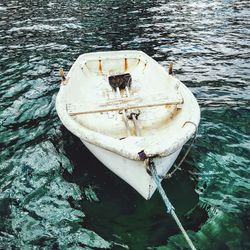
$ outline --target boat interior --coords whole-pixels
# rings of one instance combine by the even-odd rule
[[[68,94],[64,97],[68,114],[78,123],[86,128],[114,138],[121,139],[131,136],[138,136],[143,137],[155,135],[157,133],[158,136],[164,135],[166,131],[175,133],[176,129],[182,126],[186,118],[186,112],[182,112],[185,97],[181,90],[179,80],[168,74],[167,69],[165,69],[150,57],[143,53],[124,52],[120,53],[105,52],[101,52],[98,56],[94,53],[86,54],[79,57],[73,66],[65,81],[65,88]]]

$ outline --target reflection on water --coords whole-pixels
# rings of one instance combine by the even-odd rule
[[[141,49],[165,66],[173,60],[175,74],[189,87],[199,100],[202,110],[202,117],[197,140],[181,171],[163,184],[184,225],[198,249],[245,249],[249,248],[249,162],[249,55],[250,41],[248,24],[250,11],[248,1],[201,1],[197,2],[183,1],[74,1],[10,1],[2,0],[0,4],[0,133],[0,160],[0,249],[95,249],[100,248],[123,249],[183,249],[187,246],[174,223],[165,213],[158,193],[149,201],[145,201],[131,188],[102,166],[84,147],[79,140],[63,128],[55,112],[55,97],[59,87],[58,68],[63,66],[67,71],[79,54],[92,51],[130,49]]]

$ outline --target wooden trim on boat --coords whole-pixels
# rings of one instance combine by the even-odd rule
[[[124,110],[132,109],[145,108],[161,106],[168,105],[179,105],[183,104],[183,98],[179,96],[172,97],[168,96],[150,96],[140,97],[136,96],[138,97],[130,97],[113,99],[100,104],[95,103],[91,104],[67,104],[66,107],[68,114],[72,116],[84,114],[90,114],[104,112]]]

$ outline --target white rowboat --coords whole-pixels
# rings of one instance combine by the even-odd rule
[[[158,175],[163,176],[169,171],[185,143],[193,136],[199,123],[200,117],[200,111],[197,101],[189,89],[176,78],[169,74],[163,67],[150,57],[141,51],[114,51],[112,52],[103,52],[89,53],[79,56],[62,82],[56,101],[57,112],[62,122],[67,129],[80,138],[86,147],[107,167],[141,194],[145,199],[149,199],[156,189],[156,185],[152,177],[147,171],[142,154],[147,157],[153,157]]]

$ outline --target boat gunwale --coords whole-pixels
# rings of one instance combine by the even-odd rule
[[[61,86],[56,99],[56,108],[58,115],[65,127],[75,135],[81,139],[98,146],[108,150],[116,153],[126,158],[136,160],[140,160],[138,153],[143,149],[148,156],[167,156],[175,152],[185,144],[192,136],[196,131],[197,128],[190,123],[182,128],[182,133],[178,133],[175,138],[175,142],[170,145],[167,141],[163,141],[156,147],[143,147],[140,143],[143,139],[143,137],[135,137],[131,136],[126,138],[122,140],[117,139],[110,136],[99,133],[82,126],[73,119],[68,113],[66,109],[66,106],[61,96],[63,96],[66,85],[61,85]],[[198,126],[200,118],[200,110],[197,102],[191,91],[182,83],[180,82],[181,86],[191,94],[194,102],[194,106],[196,106],[196,110],[191,117],[190,121],[194,123]],[[101,54],[113,53],[113,51],[108,52],[103,52],[89,53],[80,55],[71,68],[68,74],[69,78],[75,65],[80,63],[78,62],[81,61],[84,56],[98,53]],[[160,66],[155,60],[144,53],[144,52],[131,50],[133,51],[121,51],[122,54],[129,53],[136,53],[144,55],[154,62],[155,62]]]

